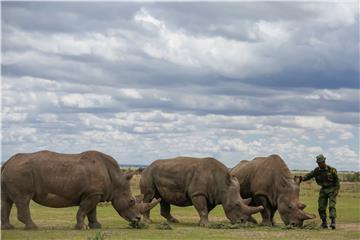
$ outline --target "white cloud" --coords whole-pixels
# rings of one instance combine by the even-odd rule
[[[329,100],[342,100],[349,99],[349,94],[354,98],[354,91],[356,91],[357,90],[345,89],[330,90],[328,89],[321,89],[323,90],[318,90],[314,91],[310,94],[306,94],[304,97],[305,99],[316,100],[322,99]]]
[[[313,116],[315,117],[309,116],[298,116],[294,118],[294,123],[300,127],[304,128],[313,129],[335,128],[338,126],[340,125],[338,124],[336,124],[326,119],[326,117],[320,116]]]
[[[2,116],[2,121],[5,122],[22,122],[26,120],[27,114],[26,112],[22,112],[25,110],[20,107],[8,108],[10,107],[6,107],[4,108],[3,108],[1,116]]]
[[[339,146],[330,148],[328,151],[327,157],[329,164],[337,168],[338,170],[346,167],[344,164],[348,166],[347,167],[347,169],[355,171],[360,171],[359,153],[357,153],[353,150],[347,145],[342,145],[344,146]]]
[[[219,148],[224,151],[240,152],[241,153],[248,151],[249,148],[247,144],[240,139],[224,139],[219,141]]]
[[[98,107],[104,107],[110,103],[111,103],[112,99],[112,97],[107,95],[89,94],[68,94],[64,96],[62,96],[60,101],[64,106],[69,107],[85,108]]]
[[[76,55],[96,55],[111,60],[116,60],[120,58],[122,52],[126,51],[126,46],[124,40],[123,40],[117,36],[107,35],[100,33],[88,33],[84,35],[78,36],[62,33],[51,34],[47,33],[31,32],[27,32],[8,26],[5,27],[10,31],[7,36],[12,45],[19,47],[24,47],[45,53]]]
[[[283,22],[269,22],[262,20],[259,21],[254,24],[253,30],[248,33],[251,39],[263,41],[271,41],[278,45],[283,44],[288,41],[291,37],[291,33],[288,26]]]
[[[352,139],[353,138],[353,134],[350,132],[344,132],[340,134],[340,139],[345,140]]]
[[[323,152],[323,149],[321,147],[317,146],[312,146],[314,147],[307,147],[307,150],[309,153],[316,154]]]
[[[166,31],[166,27],[164,23],[150,15],[145,8],[141,8],[138,12],[134,17],[134,19],[135,21],[143,23],[146,26],[151,26],[153,25],[160,29],[164,31]]]
[[[125,95],[123,96],[134,99],[141,99],[143,98],[141,94],[138,90],[134,89],[120,89],[119,91],[121,95]]]
[[[16,126],[18,127],[7,127],[2,129],[3,134],[2,135],[2,142],[5,144],[20,144],[24,143],[35,142],[37,139],[37,130],[36,128],[28,127],[22,127]],[[27,151],[31,151],[30,149]]]
[[[303,4],[248,4],[234,3],[234,10],[219,4],[191,8],[194,14],[167,4],[144,5],[140,4],[112,5],[114,11],[108,11],[107,7],[80,9],[63,8],[61,3],[55,11],[74,16],[70,22],[80,24],[75,27],[66,25],[69,19],[62,18],[58,26],[50,13],[55,10],[38,5],[37,10],[26,4],[26,14],[17,15],[12,10],[22,11],[25,5],[18,4],[4,10],[2,98],[3,108],[3,159],[17,152],[27,152],[46,149],[62,152],[81,152],[92,148],[112,155],[121,163],[149,163],[155,159],[180,155],[217,157],[231,168],[240,160],[277,153],[282,156],[290,168],[314,168],[314,156],[321,152],[327,155],[339,169],[353,169],[358,166],[358,110],[359,92],[346,77],[336,80],[339,73],[347,72],[350,64],[357,72],[356,57],[359,39],[353,38],[353,12],[344,5],[328,4],[306,4],[309,8],[302,8]],[[330,79],[311,75],[312,71],[337,76]],[[292,78],[294,68],[302,72],[297,78],[305,77],[304,82]],[[37,15],[52,21],[38,24]],[[103,17],[94,17],[94,11]],[[283,14],[280,9],[290,10]],[[337,68],[345,70],[338,73]],[[117,14],[126,10],[126,14]]]
[[[258,46],[250,43],[231,40],[221,37],[216,37],[194,36],[180,29],[176,30],[170,30],[163,21],[157,19],[151,15],[144,9],[141,9],[134,17],[135,22],[144,23],[153,27],[153,31],[157,33],[159,37],[146,40],[143,49],[146,53],[155,58],[162,59],[177,64],[189,67],[200,68],[206,68],[229,76],[242,78],[259,74],[275,72],[280,69],[275,60],[264,56],[258,50]],[[261,22],[261,29],[264,31],[273,25]],[[278,27],[278,33],[284,33],[280,38],[285,37],[285,32],[282,28]],[[266,39],[278,43],[280,39]],[[265,34],[269,34],[268,30]],[[270,36],[274,38],[274,34]]]
[[[344,27],[355,24],[359,9],[355,1],[350,1],[348,2],[333,2],[324,4],[318,3],[306,3],[302,5],[305,10],[313,12],[315,15],[314,20],[321,24],[325,24],[331,27]]]
[[[56,114],[50,113],[42,113],[44,114],[39,114],[37,117],[37,119],[43,122],[48,123],[53,123],[58,121],[58,116]]]
[[[4,132],[5,141],[15,143],[19,141],[35,141],[30,137],[41,136],[36,139],[37,146],[48,146],[45,148],[67,152],[79,152],[89,149],[97,149],[112,154],[123,163],[130,163],[134,160],[138,163],[146,163],[159,158],[174,157],[180,155],[197,156],[201,157],[208,156],[216,157],[230,167],[234,166],[240,159],[251,159],[257,156],[265,156],[276,153],[282,156],[291,169],[311,169],[314,164],[314,156],[319,153],[324,153],[335,159],[339,159],[339,155],[347,157],[336,162],[335,166],[347,162],[348,156],[352,162],[358,155],[348,147],[340,148],[332,143],[321,142],[322,146],[314,142],[314,138],[317,134],[313,128],[299,129],[297,125],[282,126],[281,121],[290,122],[295,120],[290,116],[259,117],[239,116],[213,115],[198,116],[193,114],[169,113],[158,111],[120,112],[114,115],[100,115],[88,113],[73,114],[70,121],[64,122],[62,115],[43,114],[37,118],[42,121],[62,124],[67,123],[72,128],[81,130],[73,134],[60,132],[38,132],[32,128],[19,131],[8,130]],[[342,131],[348,127],[339,129],[332,129],[328,132],[324,132],[324,139],[330,139],[333,134]],[[74,101],[76,106],[87,105],[76,97]],[[59,140],[65,144],[58,145]],[[54,142],[55,135],[58,140]]]

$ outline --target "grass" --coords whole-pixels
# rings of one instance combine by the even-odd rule
[[[156,229],[163,230],[173,230],[173,228],[171,226],[168,222],[164,222],[156,225]]]
[[[148,225],[148,229],[139,229],[129,228],[129,223],[122,219],[109,204],[103,204],[98,209],[98,218],[103,227],[101,230],[73,230],[77,208],[63,208],[59,209],[43,207],[35,203],[31,203],[31,211],[34,222],[39,226],[40,230],[34,231],[28,231],[24,230],[24,225],[16,219],[16,208],[13,207],[11,215],[11,222],[15,226],[16,230],[10,230],[2,231],[2,239],[77,239],[81,240],[94,239],[203,239],[275,239],[279,240],[284,239],[325,239],[329,240],[348,239],[360,239],[360,183],[351,183],[343,182],[341,185],[341,190],[337,200],[338,230],[322,230],[317,227],[320,223],[319,217],[312,221],[305,222],[307,227],[299,229],[286,228],[282,223],[278,214],[275,217],[277,223],[276,227],[247,226],[229,227],[229,222],[225,217],[221,206],[216,207],[209,215],[210,226],[216,226],[213,228],[200,228],[198,225],[199,218],[197,213],[193,207],[178,207],[172,206],[172,214],[181,222],[177,224],[171,224],[172,231],[164,231],[159,225],[164,223],[165,220],[159,215],[159,206],[153,208],[151,216],[154,222]],[[314,182],[306,182],[301,185],[301,193],[300,200],[308,205],[306,210],[311,213],[317,213],[317,200],[319,188]],[[134,177],[132,186],[134,195],[140,193],[137,187],[138,177]],[[260,221],[260,213],[253,216]]]

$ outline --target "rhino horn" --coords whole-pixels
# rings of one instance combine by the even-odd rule
[[[144,214],[145,212],[150,210],[158,204],[161,200],[161,198],[157,199],[154,198],[152,201],[153,202],[147,203],[140,203],[139,210],[141,214]]]
[[[297,205],[298,208],[302,210],[306,207],[306,204],[304,204],[300,202],[298,202]]]
[[[259,212],[265,209],[264,208],[263,206],[258,206],[256,207],[250,207],[250,214],[254,214]]]
[[[251,203],[252,199],[251,197],[249,198],[243,199],[244,204],[249,205]]]
[[[314,214],[310,214],[303,211],[301,211],[300,215],[300,219],[302,220],[306,220],[316,218],[316,215]]]

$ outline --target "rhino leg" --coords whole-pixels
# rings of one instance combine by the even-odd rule
[[[260,212],[261,213],[262,219],[261,225],[268,226],[272,226],[272,209],[270,204],[266,197],[262,196],[256,196],[255,195],[254,200],[255,205],[262,205],[264,208],[265,209]]]
[[[87,215],[88,221],[89,221],[89,225],[90,229],[99,229],[101,228],[101,224],[98,222],[96,214],[96,209],[97,209],[96,207],[92,209]]]
[[[28,195],[29,196],[22,196],[18,198],[15,202],[15,204],[17,208],[17,216],[18,220],[25,224],[25,229],[29,230],[33,230],[37,229],[37,228],[36,224],[32,221],[30,211],[29,205],[32,198],[32,197]]]
[[[79,229],[79,230],[84,228],[84,219],[96,206],[101,199],[101,196],[99,195],[95,195],[85,199],[80,202],[80,206],[76,216],[77,222],[76,226],[75,224],[75,229]]]
[[[276,223],[274,219],[274,217],[276,210],[277,209],[271,209],[271,221],[273,227],[274,225],[275,227]]]
[[[207,204],[207,200],[204,196],[200,195],[197,195],[192,197],[192,202],[200,217],[200,220],[199,225],[202,227],[208,227],[208,213]]]
[[[5,192],[2,192],[1,195],[1,229],[13,229],[14,227],[14,226],[10,224],[10,222],[9,218],[11,210],[13,203],[13,201],[9,198]]]
[[[168,222],[173,223],[178,223],[179,221],[171,215],[170,210],[171,212],[171,208],[170,204],[162,200],[160,203],[161,211],[161,216],[162,216],[167,219]]]

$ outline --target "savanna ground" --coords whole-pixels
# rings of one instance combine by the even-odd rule
[[[210,229],[200,228],[197,224],[199,220],[197,213],[193,207],[172,207],[172,214],[179,219],[181,223],[175,224],[171,224],[174,230],[161,230],[157,229],[157,225],[166,221],[159,215],[159,206],[154,208],[151,215],[154,222],[146,229],[130,229],[127,222],[119,216],[113,208],[108,204],[102,204],[98,209],[98,218],[102,225],[102,230],[72,230],[75,223],[76,207],[59,209],[43,207],[35,203],[31,203],[31,211],[34,222],[38,225],[40,230],[32,231],[24,230],[24,225],[16,219],[16,208],[13,207],[11,215],[11,222],[15,226],[16,230],[10,230],[2,231],[2,239],[79,239],[83,240],[96,239],[212,239],[289,239],[325,239],[329,240],[334,239],[360,239],[360,182],[341,182],[341,190],[337,200],[338,228],[335,230],[321,230],[317,227],[306,229],[285,229],[278,214],[276,214],[277,227],[246,227],[238,229]],[[317,200],[319,188],[314,182],[306,182],[301,184],[301,192],[300,201],[307,204],[306,211],[312,213],[317,213]],[[210,213],[209,218],[210,223],[227,223],[222,207],[218,206]],[[139,194],[138,186],[139,176],[135,176],[132,181],[133,194]],[[317,226],[321,223],[318,217],[314,220],[307,220],[305,223],[313,222]],[[260,214],[256,214],[255,217],[259,222]]]

